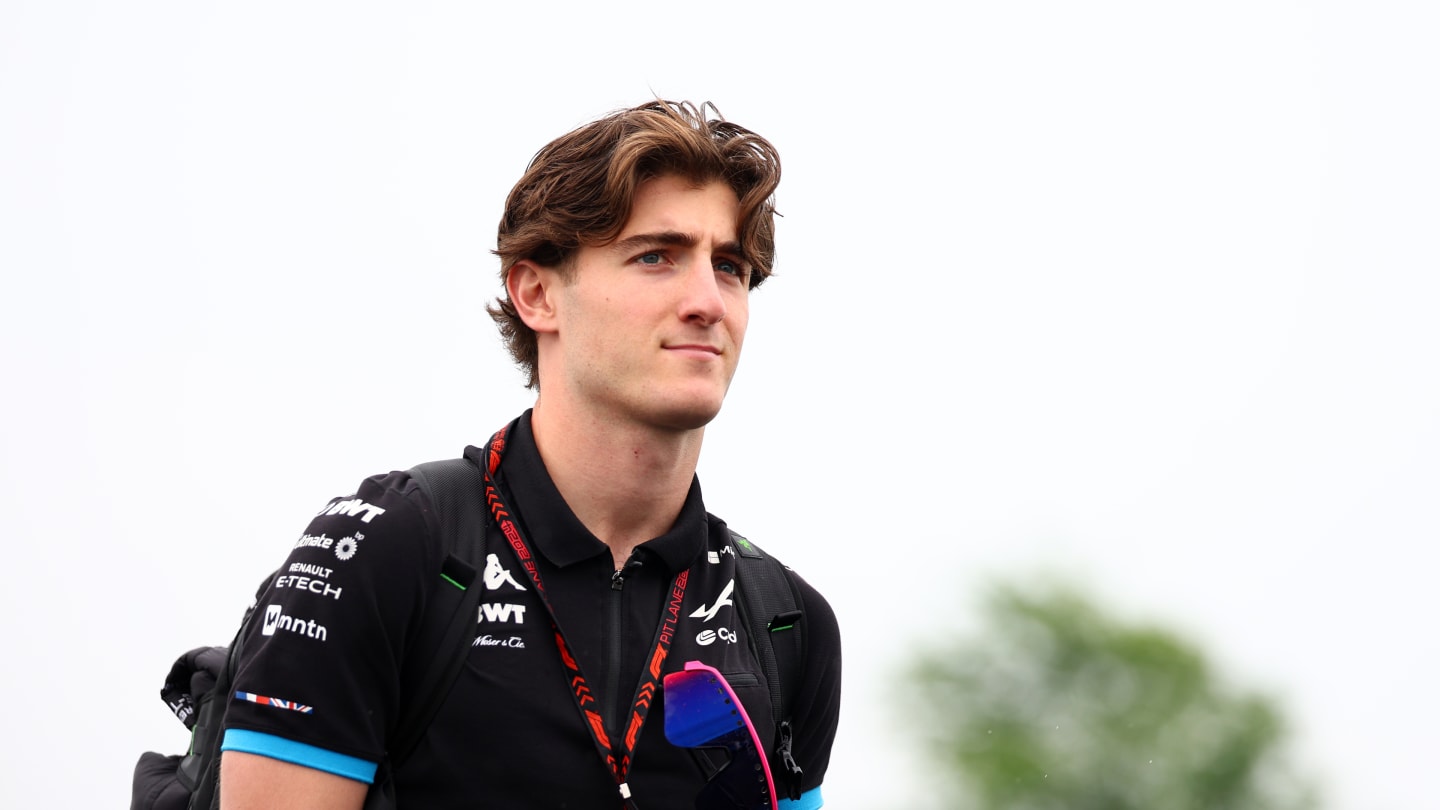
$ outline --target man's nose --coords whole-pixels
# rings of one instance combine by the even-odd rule
[[[727,313],[727,307],[718,282],[711,257],[705,256],[684,274],[684,296],[681,303],[681,317],[685,320],[696,320],[706,325],[717,323],[724,319]]]

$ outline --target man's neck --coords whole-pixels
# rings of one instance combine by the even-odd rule
[[[547,406],[543,395],[534,407],[531,423],[537,448],[555,486],[577,518],[596,537],[609,546],[618,571],[635,547],[666,532],[674,525],[687,497],[697,466],[704,428],[691,431],[662,431],[638,425],[627,425],[575,413],[562,407]]]

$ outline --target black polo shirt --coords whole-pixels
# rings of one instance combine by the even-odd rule
[[[677,627],[663,671],[679,671],[688,660],[700,660],[724,672],[769,749],[774,745],[768,686],[752,655],[734,601],[735,560],[725,524],[705,511],[697,480],[671,530],[639,546],[618,575],[608,548],[578,521],[555,488],[535,447],[527,413],[514,423],[497,477],[536,561],[555,621],[504,537],[493,527],[488,540],[477,640],[454,688],[415,753],[395,774],[401,808],[618,808],[617,788],[575,703],[555,639],[556,625],[584,675],[607,734],[618,740],[628,728],[633,700],[678,575],[688,571]],[[261,754],[368,781],[383,753],[385,735],[406,695],[406,640],[414,638],[444,552],[429,504],[406,473],[367,478],[355,495],[333,501],[313,520],[257,606],[227,719],[226,748]],[[796,576],[804,600],[807,664],[794,715],[796,756],[813,807],[826,768],[839,711],[839,633],[826,600]],[[628,782],[636,804],[642,809],[690,807],[705,778],[705,765],[691,750],[672,747],[663,733],[663,694],[639,734]]]

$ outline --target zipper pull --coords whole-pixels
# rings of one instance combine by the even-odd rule
[[[643,561],[632,555],[623,566],[612,574],[611,589],[615,591],[623,590],[624,580],[627,575],[632,574],[636,571],[643,565]]]

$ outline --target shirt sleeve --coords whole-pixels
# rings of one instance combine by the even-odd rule
[[[224,750],[245,750],[366,781],[384,752],[386,735],[398,712],[407,640],[414,638],[432,576],[441,564],[434,519],[416,484],[405,472],[368,478],[353,495],[332,500],[313,518],[257,600],[245,631],[226,716]]]

